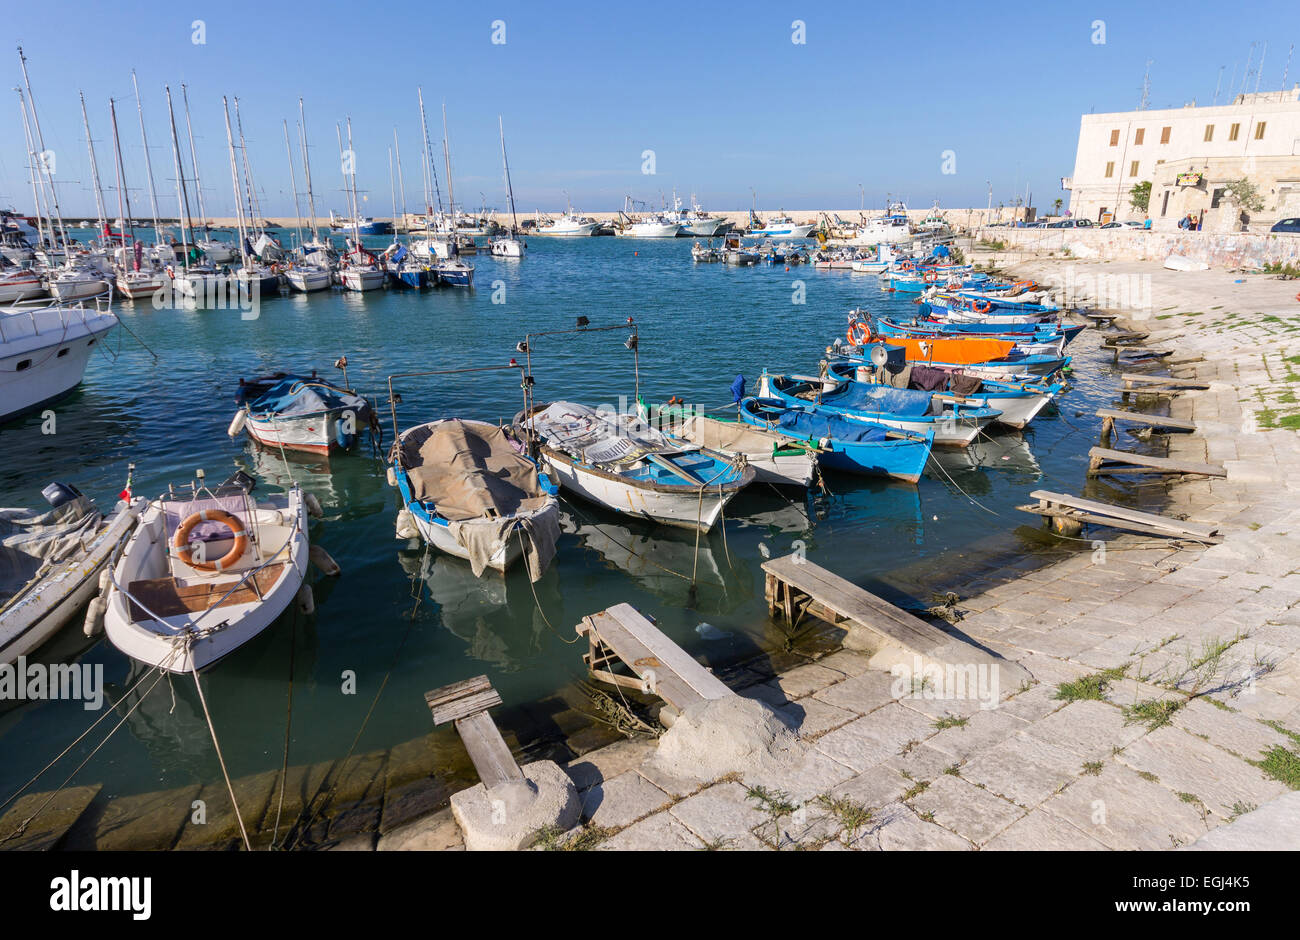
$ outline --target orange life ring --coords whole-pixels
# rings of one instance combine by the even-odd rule
[[[871,334],[869,326],[863,321],[859,319],[851,322],[848,327],[847,338],[850,344],[856,346],[861,346],[866,344],[870,340]]]
[[[248,542],[244,524],[239,518],[224,510],[218,509],[199,510],[187,517],[177,529],[172,543],[178,557],[185,563],[196,569],[220,572],[234,564],[241,558],[247,548]],[[189,545],[189,537],[194,528],[200,523],[206,521],[218,522],[227,526],[234,538],[234,545],[224,556],[214,561],[195,561]]]
[[[991,301],[980,299],[972,302],[972,310],[977,313],[985,314],[991,311],[993,307]]]
[[[928,284],[935,284],[939,279],[939,274],[934,271],[929,271],[924,274],[923,277],[924,282]]]

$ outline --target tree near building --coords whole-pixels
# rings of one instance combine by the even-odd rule
[[[1255,185],[1247,177],[1229,181],[1224,186],[1225,192],[1244,210],[1248,212],[1258,212],[1264,210],[1264,202]]]
[[[1053,204],[1054,208],[1054,215],[1059,216],[1063,201],[1062,199],[1058,197],[1054,200]]]
[[[1133,185],[1129,193],[1130,197],[1130,205],[1135,208],[1144,213],[1148,211],[1151,193],[1152,184],[1149,180]]]

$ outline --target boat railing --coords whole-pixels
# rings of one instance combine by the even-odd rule
[[[89,327],[87,302],[93,302],[93,310],[95,317],[111,313],[111,287],[94,296],[73,301],[61,302],[53,298],[42,298],[40,305],[30,304],[15,304],[0,314],[0,342],[7,342],[59,331],[65,332],[76,323]],[[49,317],[42,317],[38,320],[38,314],[48,314],[57,311],[58,315],[57,323],[51,322]],[[31,330],[17,328],[16,323],[30,324]],[[10,324],[8,331],[5,324]]]

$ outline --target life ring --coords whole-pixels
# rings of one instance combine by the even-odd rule
[[[238,562],[247,548],[248,542],[244,524],[239,518],[224,510],[218,509],[208,509],[194,512],[182,522],[176,532],[172,543],[178,557],[185,563],[196,569],[220,572]],[[234,539],[234,545],[224,556],[214,561],[195,561],[189,545],[189,537],[194,528],[200,523],[206,521],[219,522],[228,527]]]
[[[993,309],[993,305],[990,301],[981,299],[973,301],[971,307],[974,312],[981,314],[985,314],[989,312]]]
[[[924,282],[928,284],[935,284],[939,279],[939,273],[932,271],[924,273],[923,278]]]
[[[854,346],[863,346],[870,340],[871,334],[869,326],[862,320],[858,319],[850,322],[847,332],[847,338],[850,344]]]

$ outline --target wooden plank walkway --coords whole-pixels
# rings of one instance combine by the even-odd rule
[[[578,635],[588,637],[589,649],[583,658],[593,678],[659,696],[678,713],[699,702],[717,699],[735,694],[732,690],[657,628],[651,620],[626,602],[583,618],[576,628]],[[633,675],[614,672],[612,667],[621,661]]]
[[[1090,462],[1088,470],[1088,476],[1110,475],[1124,473],[1148,473],[1191,474],[1220,477],[1227,476],[1223,466],[1143,455],[1094,446],[1089,452]]]
[[[1049,491],[1037,490],[1030,494],[1031,498],[1038,500],[1037,504],[1018,506],[1019,510],[1036,514],[1051,522],[1054,530],[1066,535],[1077,534],[1085,522],[1172,538],[1188,537],[1207,542],[1220,542],[1219,527],[1195,523]]]
[[[489,791],[504,784],[525,780],[524,776],[487,709],[503,702],[484,674],[427,692],[425,696],[436,726],[452,721],[485,787]]]
[[[1103,433],[1116,421],[1124,421],[1147,425],[1156,428],[1160,428],[1193,431],[1198,430],[1195,422],[1170,417],[1116,409],[1101,408],[1096,411],[1097,416],[1103,418]]]

